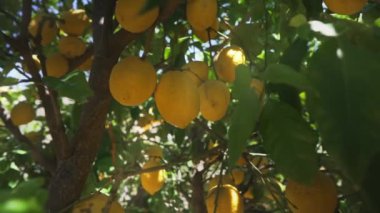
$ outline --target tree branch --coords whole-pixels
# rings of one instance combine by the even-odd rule
[[[3,122],[6,128],[13,134],[15,138],[21,142],[22,142],[27,146],[31,153],[32,158],[52,175],[54,174],[55,168],[55,163],[50,159],[43,155],[41,150],[34,145],[30,140],[21,133],[18,127],[14,125],[10,119],[5,115],[5,111],[3,107],[0,106],[0,118]]]

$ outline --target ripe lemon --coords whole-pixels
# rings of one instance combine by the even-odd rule
[[[249,187],[247,190],[243,195],[244,198],[247,199],[254,199],[254,196],[252,190],[253,192],[253,188],[254,187],[250,186]]]
[[[246,165],[247,163],[244,157],[242,156],[240,156],[236,163],[237,165],[242,167]]]
[[[142,103],[148,99],[151,95],[156,87],[156,83],[157,79],[155,70],[153,66],[147,61],[134,56],[130,56],[120,61],[113,67],[110,78],[109,83],[109,88],[113,98],[121,104],[127,106],[136,106]]]
[[[151,195],[152,195],[159,191],[163,186],[165,182],[165,171],[164,169],[160,169],[155,171],[142,173],[140,177],[142,186],[146,192],[147,192]],[[151,158],[143,165],[143,169],[146,169],[154,167],[161,166],[160,160],[155,158]]]
[[[194,34],[202,41],[205,42],[209,41],[209,39],[213,39],[217,37],[218,33],[217,32],[219,28],[219,21],[216,19],[215,19],[210,29],[211,30],[205,29],[206,30],[201,30],[193,29]]]
[[[26,124],[30,122],[34,119],[35,119],[35,111],[32,105],[33,104],[31,104],[27,102],[20,102],[13,107],[11,111],[10,116],[12,123],[17,126],[24,124]]]
[[[201,31],[205,30],[210,27],[211,27],[217,17],[217,0],[187,0],[186,11],[187,20],[194,30],[195,29]]]
[[[89,71],[92,67],[93,59],[94,61],[94,56],[90,56],[92,57],[87,58],[82,64],[78,66],[78,69],[84,71]]]
[[[220,79],[225,81],[228,82],[234,82],[235,78],[235,70],[238,65],[246,63],[245,62],[245,56],[243,51],[240,47],[234,46],[228,46],[230,47],[223,48],[217,55],[214,63],[217,74]]]
[[[149,146],[146,150],[146,154],[150,157],[154,157],[161,158],[163,157],[163,151],[161,147],[157,145],[151,145],[153,146]]]
[[[251,81],[251,85],[250,83],[251,88],[255,89],[256,93],[259,97],[261,97],[264,91],[264,85],[263,81],[259,80],[260,79],[253,78]]]
[[[61,77],[66,74],[69,70],[69,65],[67,60],[65,57],[58,53],[55,53],[47,58],[46,61],[46,67],[47,75],[49,76],[58,78]]]
[[[92,213],[102,213],[104,208],[107,204],[109,197],[103,194],[99,193],[98,193],[74,205],[72,212],[73,213],[91,212]],[[117,201],[113,201],[110,206],[109,208],[109,212],[112,213],[124,213],[124,209],[122,207]]]
[[[239,185],[244,181],[244,177],[245,175],[243,171],[239,169],[234,169],[231,171],[231,175],[233,179],[235,185]]]
[[[223,118],[227,111],[230,100],[230,93],[227,87],[223,82],[216,80],[208,80],[202,84],[199,88],[200,100],[200,112],[204,118],[210,121],[217,121]]]
[[[186,64],[182,67],[182,69],[197,86],[201,85],[202,82],[207,80],[208,78],[208,66],[205,62],[199,61],[194,61]]]
[[[86,48],[84,41],[77,37],[69,36],[68,36],[60,39],[58,46],[59,52],[63,55],[68,58],[73,58],[77,57],[81,55],[85,52]]]
[[[60,29],[61,29],[67,34],[73,36],[79,36],[83,34],[85,30],[89,27],[90,23],[90,21],[87,15],[85,10],[81,9],[72,9],[68,11],[64,11],[61,18],[62,20],[60,24]]]
[[[312,213],[334,213],[337,206],[337,190],[334,182],[327,176],[320,172],[316,175],[314,182],[310,185],[304,185],[291,180],[290,179],[286,187],[285,194],[286,198],[290,201],[289,206],[292,211],[296,213],[305,213],[303,212]]]
[[[144,11],[146,5],[149,0],[118,0],[116,3],[115,13],[117,21],[118,21],[122,28],[133,33],[137,33],[142,32],[149,28],[153,24],[157,18],[159,14],[159,9],[157,6],[153,8],[148,11]]]
[[[198,115],[199,111],[200,104],[199,95],[196,85],[188,77],[184,72],[176,71],[170,71],[163,74],[157,87],[155,94],[155,99],[158,110],[165,121],[179,128],[184,128]]]
[[[324,2],[328,8],[330,10],[335,13],[341,14],[344,15],[351,15],[360,12],[367,3],[367,0],[324,0]]]
[[[33,62],[35,67],[39,70],[41,69],[41,64],[39,59],[37,55],[33,54],[32,57]],[[25,63],[24,62],[23,67],[24,71],[28,73],[29,73],[29,70]]]
[[[238,191],[234,186],[226,184],[227,185],[223,185],[220,187],[215,187],[210,190],[206,199],[206,204],[208,213],[243,213],[244,211],[244,204],[242,199]],[[215,210],[216,207],[216,212]]]
[[[218,186],[219,182],[220,181],[221,181],[221,185],[229,184],[232,185],[234,184],[234,182],[231,175],[222,175],[221,180],[220,179],[220,175],[215,176],[214,178],[210,179],[207,185],[206,189],[209,191],[213,188],[217,186]]]
[[[28,28],[28,29],[30,33],[33,37],[36,37],[39,31],[39,25],[42,24],[41,33],[41,46],[45,46],[49,44],[53,41],[57,34],[58,30],[57,26],[54,20],[43,15],[36,15],[30,22]]]

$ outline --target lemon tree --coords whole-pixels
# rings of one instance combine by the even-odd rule
[[[71,212],[209,212],[321,212],[379,212],[380,125],[380,71],[380,2],[376,0],[109,0],[71,0],[61,1],[1,0],[0,8],[0,212],[10,213]]]

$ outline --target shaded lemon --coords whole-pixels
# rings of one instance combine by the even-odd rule
[[[209,41],[209,39],[213,39],[217,37],[218,33],[217,32],[219,28],[219,22],[216,18],[210,28],[204,29],[206,30],[201,30],[193,29],[194,34],[202,41],[205,42]]]
[[[227,111],[230,101],[230,94],[229,90],[226,85],[222,82],[218,80],[208,80],[202,84],[199,88],[200,102],[200,112],[204,118],[210,121],[217,121],[223,118]]]
[[[152,195],[159,191],[163,186],[165,182],[165,171],[164,169],[160,169],[155,171],[142,173],[140,176],[140,178],[143,189],[151,195]],[[161,166],[160,160],[155,158],[151,158],[143,165],[143,169],[146,169],[154,167]]]
[[[206,203],[207,211],[209,213],[243,213],[244,211],[244,203],[238,191],[234,186],[226,184],[227,185],[223,185],[220,187],[215,187],[210,190],[206,199]]]
[[[68,37],[62,37],[59,41],[58,46],[59,52],[63,55],[68,58],[73,58],[77,57],[81,55],[85,52],[86,48],[86,45],[83,40],[79,39],[81,38],[70,36],[66,36]]]
[[[182,70],[183,70],[185,74],[187,74],[196,85],[199,86],[202,82],[207,80],[208,78],[208,66],[205,62],[199,61],[194,61],[188,63],[183,66],[182,65]]]
[[[60,29],[64,31],[66,34],[74,36],[79,36],[83,34],[86,29],[90,26],[90,20],[87,15],[85,10],[81,9],[72,9],[68,11],[64,11],[61,18],[62,20],[60,24]]]
[[[31,104],[27,102],[21,102],[17,104],[11,109],[10,116],[10,118],[13,124],[17,126],[28,123],[35,119],[36,114],[32,104]]]
[[[286,187],[285,194],[286,198],[290,201],[289,206],[292,211],[296,213],[305,213],[303,212],[312,213],[334,213],[338,202],[337,197],[338,195],[336,186],[334,182],[327,176],[321,172],[318,172],[312,184],[310,185],[306,185],[290,180],[289,181]]]
[[[210,27],[211,27],[217,17],[217,0],[187,0],[186,10],[186,14],[187,20],[192,27],[192,28],[200,31],[205,30]]]
[[[163,152],[162,148],[158,145],[152,145],[147,148],[145,152],[146,152],[146,153],[149,157],[153,157],[162,158],[163,156]]]
[[[231,175],[233,179],[235,185],[240,185],[244,180],[245,175],[244,171],[243,171],[240,169],[234,169],[231,171]]]
[[[341,14],[344,15],[351,15],[360,12],[368,2],[367,0],[324,0],[324,2],[328,8],[330,10],[335,13]]]
[[[46,58],[46,67],[47,75],[51,77],[57,77],[57,78],[61,77],[66,74],[69,70],[69,65],[67,59],[59,53],[56,53]]]
[[[153,66],[147,61],[134,56],[130,56],[120,61],[113,67],[110,78],[109,83],[109,87],[111,94],[116,101],[123,105],[128,106],[135,106],[140,104],[147,100],[152,94],[156,86],[157,79],[155,70]]]
[[[188,77],[184,72],[176,71],[170,71],[163,74],[157,87],[155,94],[155,99],[158,110],[165,121],[179,128],[184,128],[198,115],[200,106],[199,94],[196,86]]]
[[[30,22],[28,26],[28,29],[30,33],[33,37],[36,37],[39,31],[39,25],[41,25],[41,40],[40,42],[42,46],[45,46],[49,44],[53,41],[56,36],[58,32],[58,29],[55,21],[52,19],[46,16],[42,15],[36,15]]]
[[[147,11],[144,11],[147,4],[149,0],[118,0],[116,3],[115,13],[117,21],[118,21],[122,28],[126,30],[131,32],[136,33],[142,32],[148,29],[155,21],[158,17],[159,13],[159,9],[157,5]]]

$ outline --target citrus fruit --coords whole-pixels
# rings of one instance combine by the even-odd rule
[[[202,84],[199,88],[200,102],[200,112],[204,118],[210,121],[217,121],[223,118],[227,111],[230,100],[230,94],[229,90],[226,85],[222,82],[218,80],[208,80]]]
[[[253,187],[251,186],[249,186],[249,187],[245,193],[243,195],[244,198],[247,199],[254,199],[253,191]]]
[[[228,46],[230,47],[223,48],[217,55],[214,63],[217,74],[220,79],[227,82],[234,82],[235,78],[235,70],[238,65],[246,63],[245,62],[245,56],[243,51],[240,47],[236,46]]]
[[[80,213],[84,212],[99,213],[103,213],[104,208],[107,204],[109,197],[103,194],[99,193],[96,194],[75,204],[73,208],[72,213]],[[112,201],[108,212],[113,213],[124,213],[124,210],[120,204],[116,201]]]
[[[217,33],[219,26],[219,22],[216,18],[213,23],[209,29],[201,30],[193,29],[194,34],[202,41],[205,42],[209,41],[209,39],[213,39],[217,37],[218,33]]]
[[[35,119],[35,111],[32,105],[33,104],[31,104],[27,102],[20,102],[13,107],[10,113],[10,117],[13,124],[17,126],[24,124],[26,124],[30,122],[34,119]]]
[[[39,32],[40,26],[38,26],[42,24],[40,34],[41,32],[41,40],[40,42],[42,46],[45,46],[49,44],[53,41],[56,36],[58,32],[58,29],[56,24],[55,21],[48,17],[43,15],[36,15],[30,22],[28,28],[28,29],[30,33],[33,37],[36,37]]]
[[[344,15],[351,15],[360,12],[367,3],[367,0],[324,0],[324,2],[328,8],[330,10],[335,13],[341,14]]]
[[[90,24],[90,20],[87,15],[85,10],[81,9],[70,9],[72,10],[62,12],[62,18],[61,16],[62,21],[60,23],[60,29],[61,29],[67,34],[73,36],[79,36],[83,34],[86,29],[87,28],[88,28]]]
[[[39,132],[33,131],[31,132],[29,132],[25,134],[25,137],[29,139],[31,142],[36,143],[42,140],[43,139],[43,135]]]
[[[215,187],[210,190],[206,199],[206,203],[207,211],[209,213],[243,213],[244,211],[244,204],[242,199],[238,191],[234,186],[227,184],[225,185],[220,186],[222,187]]]
[[[92,68],[92,64],[94,59],[94,56],[91,56],[87,58],[83,63],[78,66],[78,69],[84,71],[88,71]]]
[[[116,2],[115,15],[117,20],[122,28],[133,33],[137,33],[142,32],[149,28],[153,24],[157,18],[159,14],[159,10],[158,6],[153,7],[147,11],[144,11],[147,4],[149,0],[119,0]]]
[[[194,29],[201,31],[205,30],[210,27],[211,27],[217,17],[217,0],[187,0],[186,11],[186,16],[189,23],[192,27]]]
[[[142,173],[140,177],[141,182],[143,189],[151,195],[152,195],[159,191],[163,186],[165,182],[165,171],[164,169],[160,169],[155,171]],[[161,166],[160,160],[156,158],[151,158],[143,165],[143,169],[146,169],[154,167]]]
[[[233,169],[231,172],[232,177],[235,185],[237,185],[241,184],[244,180],[244,176],[245,176],[244,172],[240,169]]]
[[[219,181],[221,185],[229,184],[232,185],[234,184],[234,182],[231,175],[221,175],[223,176],[218,175],[209,180],[208,184],[207,182],[207,186],[206,188],[208,191],[213,188],[217,186],[219,183]],[[220,179],[221,176],[221,181]]]
[[[58,44],[58,48],[60,53],[64,56],[68,58],[73,58],[77,57],[81,55],[85,52],[86,48],[86,43],[85,45],[84,41],[79,38],[71,36],[69,36],[61,38]]]
[[[182,70],[183,70],[185,74],[187,74],[196,85],[199,86],[202,82],[207,80],[208,78],[208,66],[205,62],[199,61],[192,61],[182,66]]]
[[[158,145],[151,145],[153,146],[149,146],[146,150],[146,154],[150,157],[154,157],[161,158],[163,157],[163,152],[162,148]]]
[[[303,212],[312,213],[334,213],[337,206],[337,191],[335,183],[329,177],[319,171],[311,185],[306,185],[290,180],[289,181],[286,187],[285,194],[286,198],[290,201],[289,206],[291,210],[295,213],[305,213]]]
[[[135,56],[130,56],[120,61],[113,67],[109,81],[109,87],[112,97],[121,104],[127,106],[135,106],[140,104],[147,100],[152,94],[156,86],[157,79],[155,70],[153,66],[147,61],[139,58]]]
[[[184,72],[176,71],[170,71],[163,74],[158,85],[155,93],[155,97],[156,105],[163,119],[167,122],[179,128],[184,128],[198,115],[199,111],[200,104],[199,95],[196,85],[192,81]]]
[[[46,67],[47,75],[53,77],[57,77],[57,78],[61,77],[66,74],[69,70],[69,65],[67,60],[65,57],[58,53],[56,53],[46,58]]]

